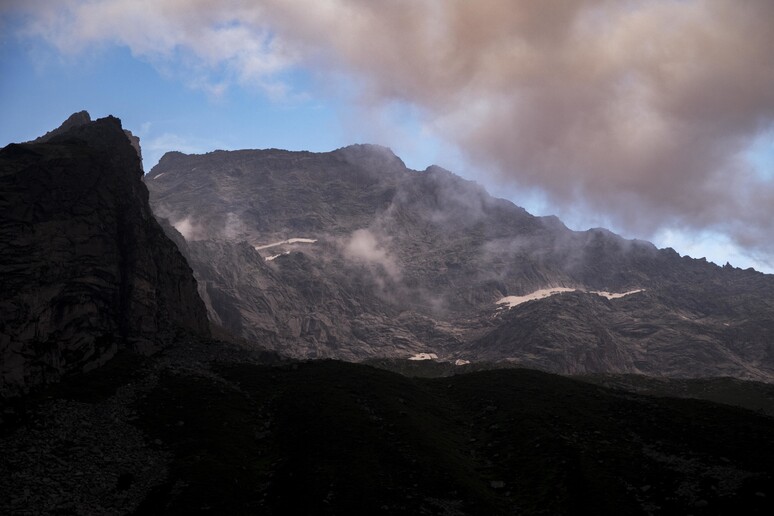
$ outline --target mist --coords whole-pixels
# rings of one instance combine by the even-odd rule
[[[344,248],[344,256],[353,261],[371,266],[376,266],[382,269],[391,279],[396,280],[400,278],[400,269],[395,260],[381,243],[376,235],[368,229],[360,229],[353,232],[346,244]]]

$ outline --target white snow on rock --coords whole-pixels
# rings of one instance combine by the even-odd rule
[[[265,258],[265,261],[272,261],[281,256],[285,255],[289,255],[291,253],[288,251],[275,255],[271,256]]]
[[[512,308],[523,303],[534,300],[543,299],[555,295],[567,292],[574,292],[576,289],[561,287],[553,288],[541,289],[523,296],[506,296],[497,301],[497,305],[507,305],[508,308]],[[504,306],[500,308],[506,308]]]
[[[293,244],[300,243],[309,244],[316,243],[318,239],[302,238],[291,238],[282,241],[264,245],[258,246],[254,246],[254,249],[259,250],[265,249],[281,245],[288,244]]]
[[[638,289],[630,291],[621,293],[612,293],[604,291],[591,291],[590,293],[596,294],[600,296],[605,297],[608,299],[616,299],[621,298],[626,296],[644,291],[644,289]]]
[[[508,308],[512,308],[526,302],[535,300],[544,299],[551,296],[568,292],[573,292],[577,291],[591,293],[610,299],[617,299],[626,296],[644,291],[643,289],[639,289],[621,293],[614,293],[603,291],[586,291],[582,289],[577,289],[561,287],[557,287],[538,290],[523,296],[505,296],[495,303],[502,306],[498,309]]]
[[[161,173],[156,176],[150,179],[156,180],[154,179],[157,179],[165,174],[163,171],[162,173]]]
[[[409,358],[408,360],[420,361],[421,360],[431,360],[438,359],[438,358],[437,354],[433,353],[419,353]]]
[[[318,239],[300,238],[293,238],[286,240],[286,243],[290,244],[295,243],[316,243]]]
[[[470,361],[463,359],[457,359],[455,362],[455,366],[461,366],[465,365],[470,364]]]

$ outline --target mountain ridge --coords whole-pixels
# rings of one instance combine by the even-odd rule
[[[116,118],[81,124],[46,142],[10,145],[0,152],[0,371],[20,365],[7,357],[15,352],[28,361],[15,371],[30,389],[0,390],[0,512],[11,514],[506,514],[771,514],[774,503],[773,385],[726,379],[678,380],[606,373],[575,379],[519,367],[513,362],[424,361],[466,352],[515,353],[542,368],[601,364],[614,370],[643,344],[659,345],[658,332],[705,339],[704,352],[718,351],[717,340],[732,342],[731,335],[712,335],[727,322],[740,341],[722,367],[740,359],[750,368],[766,348],[767,280],[732,269],[719,276],[708,265],[660,254],[644,246],[621,246],[600,232],[570,242],[592,243],[570,264],[561,256],[524,251],[556,231],[500,204],[526,241],[510,242],[503,227],[487,227],[492,206],[482,202],[479,220],[443,210],[465,199],[465,186],[440,172],[438,181],[379,185],[378,169],[347,171],[380,205],[361,202],[315,214],[320,203],[290,205],[273,219],[331,223],[337,234],[257,232],[249,221],[227,216],[222,227],[192,216],[181,226],[189,239],[150,209],[138,156]],[[304,172],[287,168],[244,197],[285,188],[279,195],[292,201],[288,180],[309,196],[346,200],[349,187],[333,167],[327,171],[331,183],[303,183]],[[599,264],[585,261],[606,258],[625,281],[628,269],[647,280],[654,264],[668,266],[661,281],[619,297],[581,285],[582,274],[601,282]],[[509,298],[510,310],[495,299],[547,278],[584,288],[555,288],[528,302]],[[331,360],[293,361],[262,350],[262,343],[289,355],[312,351],[321,356],[337,353],[381,367]],[[246,193],[234,179],[253,172],[226,162],[227,184],[209,176],[211,188]],[[690,343],[670,338],[677,367],[693,359]],[[363,165],[384,164],[400,179],[400,164],[381,155]],[[516,282],[506,276],[515,270],[533,274]],[[237,239],[251,230],[262,242]],[[528,262],[519,268],[505,258],[515,256]],[[250,340],[238,336],[245,327],[256,333]],[[273,215],[260,204],[254,214]],[[195,283],[189,261],[203,282]],[[196,290],[208,295],[206,309]],[[532,336],[512,340],[518,331]]]
[[[249,339],[268,336],[290,356],[343,358],[351,361],[377,357],[406,358],[418,353],[433,353],[445,360],[519,361],[524,350],[545,350],[526,362],[529,366],[565,373],[609,372],[693,376],[720,374],[770,381],[774,378],[774,356],[770,310],[774,309],[774,276],[680,256],[672,249],[657,249],[651,242],[625,239],[605,229],[569,230],[557,217],[536,217],[509,201],[490,196],[483,187],[436,166],[414,172],[387,148],[358,144],[324,153],[271,150],[218,151],[202,155],[174,154],[160,162],[145,178],[156,215],[169,218],[196,248],[218,242],[218,257],[202,250],[191,260],[212,319],[232,320],[232,330]],[[499,299],[558,287],[617,293],[638,291],[651,305],[616,298],[573,312],[568,306],[554,310],[497,309]],[[563,342],[598,351],[570,363],[557,363],[545,356],[561,356]],[[264,261],[244,283],[270,281],[271,292],[239,290],[240,269]],[[582,318],[591,317],[594,323],[583,338],[556,329],[566,317],[583,326]],[[667,367],[675,357],[687,353],[680,367]],[[532,302],[564,304],[565,296]],[[504,329],[533,326],[532,334]],[[241,253],[224,252],[232,245],[243,245]],[[648,324],[666,325],[649,333]],[[291,331],[279,329],[276,323],[297,328]],[[299,300],[282,306],[281,299]],[[709,356],[723,362],[714,366]]]

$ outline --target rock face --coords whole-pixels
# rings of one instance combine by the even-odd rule
[[[493,198],[481,187],[436,166],[421,172],[410,170],[387,148],[358,144],[328,153],[292,152],[277,150],[217,151],[203,155],[167,154],[145,178],[155,214],[169,219],[187,240],[187,252],[211,319],[242,336],[295,357],[329,357],[359,360],[371,357],[407,358],[420,353],[435,353],[442,360],[509,361],[558,373],[621,372],[676,376],[724,375],[774,381],[774,277],[682,257],[670,249],[660,250],[648,242],[624,239],[604,229],[573,232],[554,217],[535,217],[506,200]],[[525,296],[552,287],[566,292],[509,308],[497,302],[507,296]]]
[[[37,138],[29,143],[44,143],[59,135],[63,134],[76,127],[82,126],[91,122],[91,117],[87,111],[81,111],[73,114],[57,128],[48,132],[44,135]],[[124,128],[124,132],[133,148],[134,148],[138,156],[142,159],[140,143],[140,138],[136,136],[130,131]]]
[[[122,346],[146,353],[156,350],[179,331],[209,333],[206,313],[189,266],[174,244],[164,234],[151,213],[138,154],[116,118],[108,117],[92,122],[85,112],[72,116],[62,127],[31,143],[9,145],[0,151],[0,324],[0,388],[4,394],[13,393],[39,383],[55,380],[70,372],[90,369],[104,363]]]
[[[52,130],[28,143],[44,143],[59,135],[63,134],[74,128],[82,126],[91,122],[91,117],[87,111],[79,111],[81,112],[74,113],[69,117],[57,128]]]

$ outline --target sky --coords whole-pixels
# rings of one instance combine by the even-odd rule
[[[405,0],[378,2],[366,0],[0,0],[0,145],[32,139],[59,125],[71,113],[85,109],[95,118],[113,114],[141,139],[146,172],[169,150],[198,153],[219,149],[266,148],[324,151],[363,141],[387,146],[417,171],[435,163],[484,185],[495,196],[507,198],[536,215],[556,214],[573,230],[604,226],[628,238],[644,239],[695,257],[774,273],[774,13],[772,0]]]

